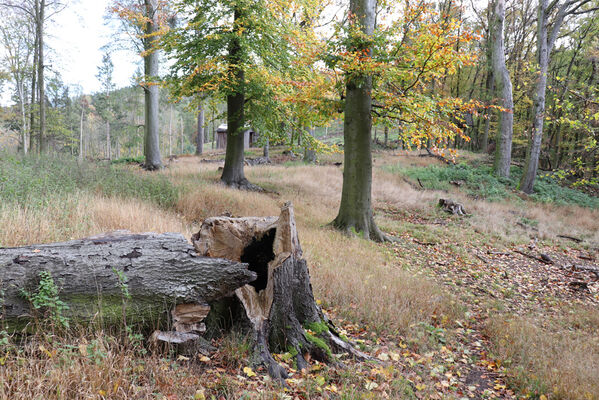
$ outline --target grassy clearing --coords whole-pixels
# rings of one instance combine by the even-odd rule
[[[108,165],[97,165],[84,162],[80,163],[71,158],[45,157],[28,157],[4,155],[0,155],[0,200],[4,203],[11,203],[30,208],[38,208],[48,205],[56,198],[63,198],[83,192],[111,197],[133,198],[152,203],[166,209],[170,208],[178,201],[180,190],[163,176],[136,173],[124,168],[118,168]]]
[[[444,251],[440,261],[454,259],[462,261],[470,279],[484,279],[484,270],[471,270],[475,260],[461,244],[479,242],[500,250],[513,244],[528,244],[531,235],[550,242],[563,233],[581,236],[590,246],[599,245],[599,211],[587,207],[557,206],[558,198],[546,203],[515,200],[508,182],[490,182],[494,193],[507,192],[492,202],[471,197],[469,192],[442,185],[446,180],[463,179],[456,175],[444,175],[448,168],[431,166],[434,160],[402,154],[399,159],[388,151],[375,154],[375,181],[373,192],[378,223],[386,230],[402,235],[403,248],[399,250],[343,236],[324,226],[336,216],[342,181],[342,169],[331,165],[316,166],[299,163],[246,168],[250,181],[274,189],[280,196],[231,190],[219,184],[218,163],[201,163],[197,157],[181,157],[162,172],[153,175],[123,165],[99,166],[58,159],[1,158],[0,163],[0,243],[5,246],[64,240],[116,229],[136,231],[179,231],[189,237],[204,218],[228,212],[236,216],[278,215],[279,207],[287,200],[294,202],[302,246],[309,264],[315,295],[337,322],[370,340],[368,350],[389,351],[387,343],[410,343],[410,349],[437,355],[442,347],[455,347],[466,317],[459,285],[446,290],[427,271],[442,268],[425,255],[423,249],[440,248]],[[0,370],[0,380],[10,381],[0,398],[102,398],[161,398],[174,394],[181,398],[191,398],[197,388],[205,388],[207,397],[242,398],[245,389],[235,378],[247,364],[247,349],[243,337],[227,337],[215,358],[228,372],[215,375],[211,364],[188,364],[171,360],[166,353],[141,355],[123,339],[95,332],[78,337],[57,337],[41,342],[53,357],[40,350],[38,343],[20,353],[7,353],[6,366]],[[508,364],[514,385],[526,393],[546,393],[549,398],[585,398],[587,391],[595,395],[599,368],[586,366],[597,364],[595,319],[592,309],[585,314],[561,313],[548,325],[533,318],[509,318],[500,314],[490,320],[486,331],[494,343],[494,353]],[[306,398],[322,398],[325,386],[333,383],[342,395],[327,392],[330,398],[373,398],[373,382],[394,398],[432,398],[436,386],[429,381],[453,369],[452,361],[441,367],[421,355],[394,369],[373,374],[368,363],[348,373],[325,367],[320,373],[325,382],[306,377],[299,383]],[[450,219],[435,206],[444,189],[465,205],[472,217],[460,220]],[[420,190],[402,180],[414,170],[430,173],[432,190]],[[79,343],[99,343],[106,355],[101,365],[79,350]],[[476,184],[466,190],[476,193],[486,190],[486,183],[477,177],[481,167],[466,167],[461,173]],[[263,394],[247,393],[248,398],[274,398],[278,389],[267,384]],[[326,155],[326,162],[342,160],[342,154]],[[527,229],[515,224],[525,220]],[[107,382],[120,382],[116,388]],[[423,247],[416,242],[430,243]]]

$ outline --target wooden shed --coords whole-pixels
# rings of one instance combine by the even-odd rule
[[[227,124],[222,124],[217,127],[216,133],[216,148],[221,149],[225,149],[227,141],[227,132],[228,134]],[[258,136],[257,132],[252,129],[247,129],[244,133],[244,148],[249,148],[253,146],[257,142]]]

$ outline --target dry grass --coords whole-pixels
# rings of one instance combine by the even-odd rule
[[[84,194],[79,194],[66,199],[53,201],[46,207],[33,209],[29,209],[13,205],[0,205],[0,212],[0,243],[4,246],[13,246],[69,240],[93,235],[104,232],[122,229],[126,229],[135,232],[181,232],[189,237],[191,232],[188,225],[184,223],[175,213],[162,210],[151,204],[132,199],[109,198]]]
[[[185,189],[171,212],[138,200],[124,200],[83,193],[35,210],[0,204],[0,244],[6,246],[66,240],[118,229],[127,229],[135,232],[156,231],[178,231],[189,237],[204,218],[229,212],[236,216],[277,215],[283,202],[292,201],[295,205],[300,237],[309,264],[316,297],[339,316],[381,334],[410,336],[419,322],[430,323],[437,317],[449,322],[461,316],[452,298],[431,281],[403,270],[399,265],[409,262],[387,252],[386,247],[354,238],[348,238],[324,226],[335,217],[341,192],[342,170],[334,166],[281,165],[246,168],[246,174],[251,181],[277,191],[280,195],[243,192],[226,188],[218,183],[217,163],[201,163],[194,156],[180,159],[161,173]],[[151,398],[154,391],[166,394],[161,382],[169,382],[167,386],[180,385],[179,396],[192,396],[199,374],[190,375],[158,357],[138,357],[132,349],[120,347],[101,335],[97,338],[106,349],[106,357],[100,366],[71,348],[67,339],[54,345],[57,355],[49,358],[35,346],[22,355],[8,355],[5,367],[0,368],[0,398],[28,398],[100,398],[99,392],[104,390],[108,398]],[[596,314],[590,313],[585,317],[560,320],[565,325],[582,327],[578,333],[549,332],[532,320],[494,321],[487,332],[497,340],[497,350],[502,357],[510,358],[555,388],[556,398],[584,398],[585,393],[599,394],[599,377],[597,332],[588,328],[598,323]],[[523,217],[537,220],[538,236],[549,239],[563,233],[578,235],[599,244],[599,212],[585,209],[534,204],[492,203],[470,199],[457,191],[448,195],[462,202],[473,215],[468,221],[472,228],[503,241],[528,241],[530,233],[516,227],[516,222]],[[447,193],[417,190],[395,175],[376,167],[373,197],[377,208],[394,207],[412,213],[435,214],[438,197]],[[379,153],[375,166],[398,162],[390,153]],[[397,222],[379,211],[377,219],[382,226],[398,227]],[[431,158],[405,157],[407,164],[428,165]],[[76,353],[70,359],[60,346]],[[466,233],[457,230],[453,235],[460,236]]]
[[[551,399],[599,399],[599,338],[597,334],[599,325],[595,325],[590,331],[578,331],[569,326],[547,328],[547,321],[538,321],[531,318],[518,318],[510,319],[498,317],[490,320],[488,331],[489,336],[494,339],[497,355],[503,360],[510,360],[517,372],[513,377],[515,385],[531,390],[537,390],[541,393],[552,393]],[[597,313],[594,309],[587,322],[597,324]],[[584,311],[577,318],[584,317]]]

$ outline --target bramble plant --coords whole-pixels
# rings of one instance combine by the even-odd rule
[[[69,328],[69,319],[63,314],[69,308],[59,297],[59,290],[54,281],[49,271],[41,271],[39,274],[40,279],[37,290],[34,294],[24,289],[22,291],[23,296],[30,301],[35,310],[40,310],[50,317],[50,321],[64,328]]]

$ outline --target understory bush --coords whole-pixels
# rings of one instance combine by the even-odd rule
[[[29,208],[37,208],[45,206],[58,197],[65,197],[81,191],[87,191],[93,193],[99,193],[108,197],[115,197],[136,198],[153,203],[165,209],[173,207],[179,199],[180,189],[173,184],[165,176],[137,173],[126,167],[116,165],[96,164],[85,162],[80,162],[72,158],[4,155],[0,154],[0,202],[17,204]]]
[[[486,165],[475,166],[465,163],[460,163],[455,165],[441,166],[436,165],[408,168],[398,165],[388,167],[391,172],[402,174],[411,180],[418,180],[426,189],[447,190],[454,186],[449,182],[461,182],[460,189],[472,196],[492,201],[515,198],[519,180],[522,173],[521,169],[517,167],[511,167],[511,178],[504,178],[494,175],[491,167]],[[545,203],[553,203],[559,205],[576,205],[595,209],[599,208],[599,199],[581,191],[563,186],[548,173],[537,177],[535,184],[535,191],[531,196],[534,200]]]

